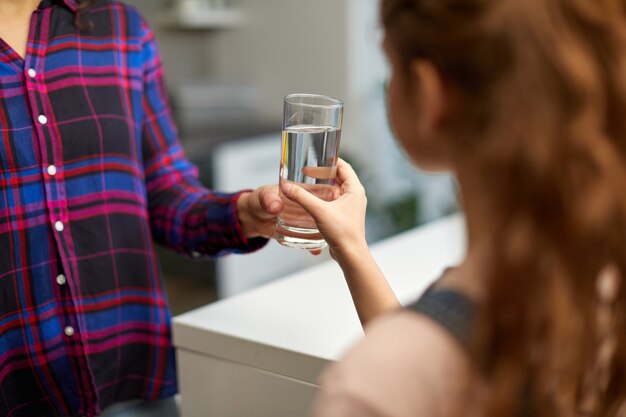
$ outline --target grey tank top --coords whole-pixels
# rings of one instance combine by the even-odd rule
[[[475,316],[475,307],[471,300],[464,295],[456,291],[448,289],[442,289],[436,290],[430,287],[417,301],[407,307],[408,309],[420,314],[425,315],[445,329],[465,348],[469,348],[471,333]]]
[[[407,309],[419,314],[424,315],[428,317],[447,331],[468,351],[471,349],[471,335],[476,313],[476,308],[473,302],[466,296],[460,292],[449,289],[441,289],[435,290],[432,285],[418,300],[408,306]],[[528,400],[527,388],[521,393],[522,397],[520,409],[517,414],[518,417],[529,417],[533,415],[532,409]]]

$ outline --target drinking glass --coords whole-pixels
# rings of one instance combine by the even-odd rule
[[[333,199],[338,154],[342,125],[343,103],[335,98],[312,94],[290,94],[284,100],[283,128],[279,183],[290,182],[295,183],[323,200],[329,201]],[[278,216],[275,237],[278,242],[289,247],[312,250],[325,247],[326,243],[316,227],[314,220],[301,206],[285,197],[280,190],[280,196],[284,204],[284,211]]]

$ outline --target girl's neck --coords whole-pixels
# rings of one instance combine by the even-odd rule
[[[485,275],[483,267],[486,253],[489,249],[485,238],[490,235],[493,224],[489,221],[492,214],[489,208],[486,190],[474,178],[471,174],[472,170],[456,167],[455,172],[459,187],[462,204],[465,217],[467,237],[467,249],[466,256],[458,268],[449,274],[443,284],[458,288],[479,301],[484,295],[485,282],[483,278]]]

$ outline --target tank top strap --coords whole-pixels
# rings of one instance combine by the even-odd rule
[[[465,295],[457,291],[450,289],[435,289],[431,286],[418,300],[407,306],[408,310],[427,316],[446,330],[466,349],[470,349],[471,336],[476,310],[474,303]]]
[[[477,307],[468,297],[457,291],[449,289],[436,289],[431,286],[418,300],[406,307],[406,309],[428,317],[443,328],[457,340],[465,350],[470,352],[472,332],[476,315]],[[522,394],[523,400],[519,411],[516,415],[519,417],[530,417],[534,415],[530,406],[528,391],[526,388]]]

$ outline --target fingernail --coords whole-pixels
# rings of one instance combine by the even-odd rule
[[[287,183],[282,185],[282,189],[285,194],[290,194],[293,189],[293,185],[291,184],[287,184]]]

